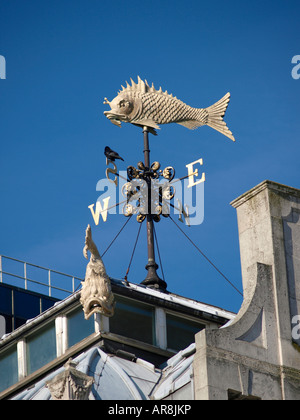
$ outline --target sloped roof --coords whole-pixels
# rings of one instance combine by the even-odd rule
[[[123,400],[164,399],[178,391],[184,388],[184,397],[193,398],[193,386],[192,373],[195,348],[194,344],[174,356],[158,368],[141,358],[135,358],[135,361],[123,359],[113,348],[109,349],[94,340],[78,350],[82,352],[72,360],[77,363],[76,369],[95,379],[88,399]],[[116,292],[134,298],[144,300],[153,304],[167,305],[180,311],[190,311],[194,315],[199,313],[207,319],[228,321],[234,318],[235,314],[219,308],[169,293],[164,293],[131,283],[127,285],[120,281],[112,280],[112,285]],[[78,303],[80,290],[31,320],[0,340],[0,347],[7,346],[35,329],[55,316]],[[44,400],[51,399],[51,393],[45,384],[57,375],[64,372],[65,367],[63,365],[42,378],[41,380],[37,379],[35,383],[28,381],[29,388],[13,395],[13,399],[23,399]],[[145,357],[144,353],[140,353],[139,357]]]
[[[133,362],[114,355],[108,355],[98,347],[96,346],[81,354],[73,360],[78,363],[76,369],[94,378],[94,383],[88,399],[95,400],[147,400],[152,390],[159,380],[161,376],[161,371],[149,363],[139,359]],[[15,396],[12,400],[51,400],[51,393],[45,384],[64,370],[63,366],[45,377],[33,386]]]
[[[158,382],[152,393],[152,398],[159,400],[166,398],[170,395],[176,393],[176,392],[192,382],[194,354],[196,350],[195,342],[188,347],[178,353],[167,361],[165,365],[162,370],[162,374],[161,378]],[[190,399],[193,399],[192,387],[189,391],[189,395]],[[182,393],[181,396],[175,399],[182,399]]]
[[[195,350],[195,344],[191,344],[189,347],[181,351],[170,359],[158,370],[155,366],[141,359],[137,359],[134,362],[115,355],[106,354],[100,347],[95,346],[75,358],[74,362],[78,363],[77,370],[85,374],[94,378],[94,383],[89,396],[89,400],[145,400],[150,399],[160,400],[166,398],[192,381],[193,362]],[[62,372],[65,367],[61,367],[45,377],[34,385],[12,398],[14,400],[51,400],[51,395],[46,383]],[[189,398],[193,399],[192,394]]]
[[[100,347],[96,346],[81,354],[73,360],[78,363],[77,370],[95,379],[89,397],[90,400],[145,400],[150,399],[160,400],[166,398],[192,381],[193,362],[195,350],[195,344],[191,344],[187,349],[181,351],[173,357],[168,360],[160,369],[155,368],[152,364],[141,359],[137,359],[135,362],[113,355],[106,354]],[[51,395],[46,383],[62,372],[65,367],[61,367],[45,377],[34,385],[12,398],[14,400],[51,400]],[[192,394],[189,398],[193,399]]]

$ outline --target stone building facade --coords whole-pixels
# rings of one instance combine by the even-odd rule
[[[237,399],[300,400],[300,356],[298,320],[300,305],[300,190],[288,187],[269,181],[265,181],[231,203],[237,210],[244,295],[243,304],[234,321],[217,330],[203,330],[196,335],[196,352],[194,360],[195,390],[195,399],[214,400]]]

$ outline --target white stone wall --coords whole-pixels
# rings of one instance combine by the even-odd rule
[[[195,377],[195,399],[227,399],[234,396],[241,399],[257,397],[266,400],[300,399],[300,338],[294,333],[300,330],[295,329],[295,321],[300,313],[300,190],[266,181],[235,200],[232,204],[237,210],[240,244],[241,262],[244,292],[244,302],[234,322],[227,327],[217,330],[205,330],[196,335],[196,352],[194,365]]]

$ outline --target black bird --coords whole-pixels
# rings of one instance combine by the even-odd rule
[[[119,154],[111,149],[107,146],[106,145],[104,152],[105,156],[114,163],[115,159],[119,159],[123,161],[125,160],[123,158],[119,156]]]

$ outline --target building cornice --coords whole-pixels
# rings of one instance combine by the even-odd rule
[[[231,202],[230,205],[235,208],[237,208],[241,205],[255,196],[265,189],[268,189],[280,194],[288,195],[300,199],[300,190],[298,189],[281,184],[272,181],[266,180],[259,184],[255,187],[243,194]]]

